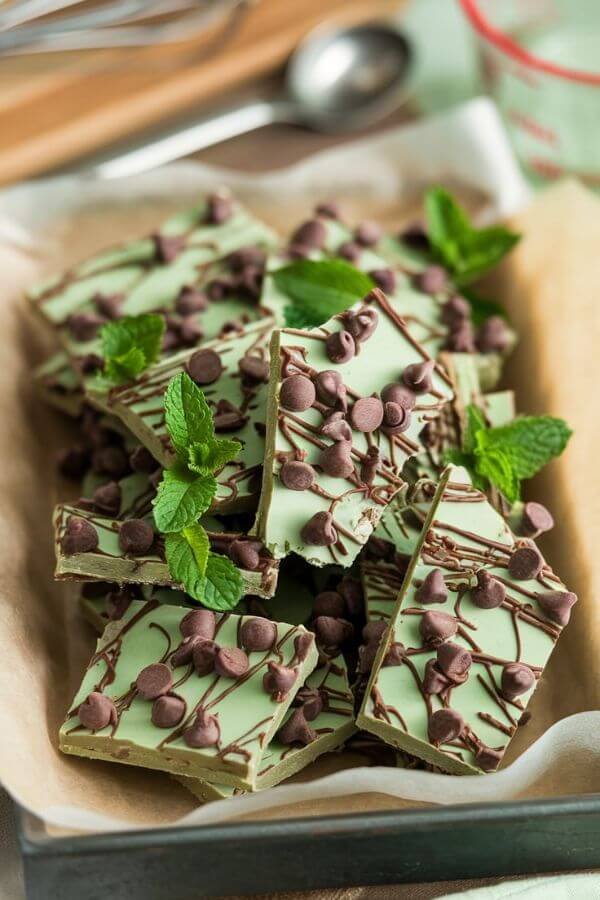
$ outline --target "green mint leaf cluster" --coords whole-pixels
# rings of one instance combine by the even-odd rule
[[[488,428],[481,410],[471,403],[466,409],[466,424],[462,449],[449,450],[444,456],[447,462],[466,467],[471,473],[475,486],[483,490],[491,483],[512,503],[519,499],[521,481],[533,476],[549,461],[563,452],[572,433],[565,421],[551,416],[529,417],[518,417],[508,424],[500,427]]]
[[[448,192],[439,186],[428,190],[425,199],[425,211],[429,238],[435,259],[450,271],[457,286],[463,287],[476,279],[499,262],[514,246],[521,237],[502,226],[477,229],[472,226],[466,213]]]
[[[238,441],[215,437],[212,413],[201,390],[186,373],[179,373],[169,383],[165,396],[165,422],[176,456],[176,461],[173,467],[165,471],[154,501],[154,520],[159,531],[165,534],[165,553],[171,576],[190,596],[209,608],[217,610],[229,610],[237,604],[242,594],[242,579],[239,571],[228,558],[211,552],[206,532],[198,520],[209,510],[217,490],[215,474],[228,462],[234,459],[242,448]]]
[[[328,259],[319,261],[311,260],[300,260],[277,270],[272,273],[276,288],[293,301],[284,310],[285,320],[287,327],[304,328],[317,327],[335,315],[346,310],[363,297],[374,287],[374,282],[368,275],[342,259]]]
[[[137,378],[149,365],[156,361],[160,353],[165,325],[163,317],[156,314],[143,314],[136,316],[124,317],[107,323],[101,330],[102,353],[104,360],[104,376],[113,382],[120,383]]]

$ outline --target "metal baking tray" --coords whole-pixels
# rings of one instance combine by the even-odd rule
[[[220,825],[125,832],[72,837],[48,838],[41,822],[19,808],[18,823],[28,900],[106,900],[186,900],[223,895],[245,895],[270,891],[433,881],[561,871],[600,867],[600,794],[528,801],[481,804],[259,822],[234,822]]]

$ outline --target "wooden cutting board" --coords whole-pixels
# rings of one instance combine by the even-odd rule
[[[278,69],[299,41],[312,28],[324,21],[358,22],[383,16],[397,8],[400,0],[254,0],[234,17],[228,17],[183,44],[138,50],[98,51],[89,54],[69,53],[0,60],[0,183],[4,184],[37,175],[133,135],[175,115],[198,108],[207,99]]]

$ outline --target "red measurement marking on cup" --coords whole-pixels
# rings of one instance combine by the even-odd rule
[[[595,187],[600,186],[600,173],[596,172],[588,172],[577,169],[568,169],[556,162],[538,157],[527,157],[524,161],[527,166],[541,176],[548,179],[553,179],[561,177],[567,174],[575,175],[581,181],[585,184]]]
[[[552,130],[541,124],[534,119],[515,109],[511,109],[506,112],[508,116],[515,126],[520,128],[535,138],[543,142],[556,146],[559,142],[557,134]]]

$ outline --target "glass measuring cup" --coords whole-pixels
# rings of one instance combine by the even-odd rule
[[[600,188],[600,0],[459,0],[477,37],[486,86],[498,104],[518,155],[528,175],[535,180],[545,181],[570,173],[596,188]]]

